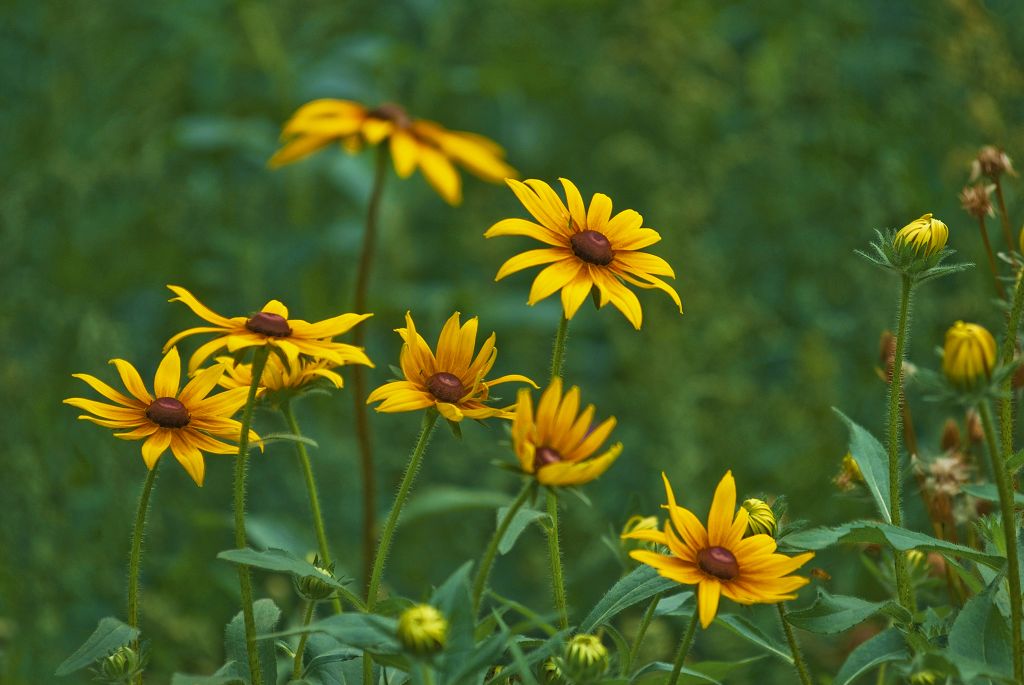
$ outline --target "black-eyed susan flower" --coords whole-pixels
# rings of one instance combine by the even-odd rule
[[[931,255],[941,250],[946,245],[949,233],[947,225],[943,222],[934,218],[931,213],[927,213],[905,226],[897,232],[894,238],[894,246],[898,249],[905,245],[912,247],[915,254]]]
[[[284,390],[295,390],[321,380],[326,381],[340,390],[343,386],[343,377],[335,370],[339,366],[331,361],[320,359],[300,358],[294,366],[281,360],[280,357],[274,356],[268,359],[260,384],[269,392],[278,392]],[[222,356],[214,360],[224,367],[225,372],[219,383],[223,387],[229,389],[252,386],[252,365],[236,363],[232,357]]]
[[[284,126],[281,135],[283,146],[269,161],[269,166],[275,168],[297,161],[337,141],[348,151],[357,152],[365,145],[388,144],[396,173],[403,178],[409,177],[418,167],[432,186],[447,203],[455,205],[461,202],[461,180],[455,168],[456,163],[483,180],[497,183],[508,177],[515,177],[518,173],[504,161],[505,151],[491,140],[473,133],[450,130],[435,122],[412,118],[401,106],[389,103],[372,109],[354,101],[333,99],[320,99],[308,103],[297,110]]]
[[[626,536],[668,546],[669,555],[645,550],[630,551],[631,557],[656,569],[660,575],[683,584],[698,586],[698,610],[702,627],[707,628],[715,618],[721,594],[739,604],[775,603],[794,598],[794,592],[809,582],[807,578],[788,575],[813,558],[814,554],[810,552],[791,557],[776,553],[776,542],[771,536],[763,534],[746,536],[749,516],[746,509],[736,507],[736,487],[731,471],[726,473],[716,489],[705,528],[693,513],[677,504],[670,483],[663,473],[669,518],[662,531],[635,531]]]
[[[405,610],[400,614],[397,627],[397,634],[400,642],[405,649],[419,656],[427,656],[443,650],[447,642],[448,628],[448,622],[442,613],[433,606],[426,604],[417,604]]]
[[[489,335],[474,358],[479,321],[475,316],[462,325],[459,312],[454,313],[446,322],[437,341],[436,355],[416,329],[410,312],[406,312],[406,327],[395,329],[404,342],[400,355],[400,366],[405,379],[387,383],[375,389],[367,399],[367,403],[381,402],[375,409],[380,412],[405,412],[434,407],[448,420],[458,422],[464,418],[481,419],[493,417],[512,418],[511,408],[498,408],[487,405],[491,388],[496,385],[508,382],[524,382],[536,387],[532,380],[522,375],[514,374],[502,376],[493,380],[484,380],[496,361],[495,333]]]
[[[237,442],[241,432],[241,423],[230,418],[245,404],[248,389],[229,390],[210,396],[224,372],[220,365],[203,370],[181,389],[180,359],[177,349],[173,347],[163,358],[155,375],[152,395],[147,389],[135,367],[125,360],[115,359],[110,362],[116,366],[128,395],[123,394],[97,378],[87,374],[74,374],[115,405],[82,398],[68,398],[65,403],[90,413],[77,417],[119,431],[114,436],[128,440],[144,440],[141,451],[147,468],[152,469],[168,448],[197,484],[202,486],[205,472],[203,453],[236,454],[239,448],[222,440]],[[250,431],[250,441],[260,440],[255,432]]]
[[[530,391],[524,388],[519,391],[511,432],[513,446],[522,471],[535,477],[540,484],[548,486],[569,486],[587,483],[603,474],[619,456],[623,445],[617,442],[599,456],[592,456],[607,440],[616,424],[616,417],[610,417],[599,424],[594,424],[595,407],[590,404],[580,413],[580,390],[574,386],[563,396],[561,379],[556,377],[542,395],[535,413]]]
[[[995,339],[989,331],[980,325],[958,321],[946,332],[942,366],[944,374],[956,385],[971,386],[981,379],[989,378],[995,365],[997,348]]]
[[[601,308],[610,302],[639,330],[642,322],[642,310],[638,299],[627,284],[647,289],[656,288],[668,294],[682,313],[680,297],[660,276],[675,277],[674,270],[665,260],[641,250],[662,240],[659,233],[643,226],[643,217],[631,208],[612,215],[612,201],[607,195],[595,193],[587,209],[578,188],[564,177],[561,182],[565,191],[568,208],[547,183],[532,178],[522,183],[508,178],[507,183],[536,222],[515,218],[504,219],[495,224],[485,233],[486,237],[513,235],[530,237],[550,246],[521,253],[504,262],[496,276],[495,281],[524,269],[547,264],[533,282],[527,303],[532,305],[560,290],[565,319],[571,319],[593,288],[597,288]]]
[[[258,312],[251,315],[228,318],[215,313],[200,302],[187,289],[174,285],[167,286],[176,296],[169,301],[181,301],[198,316],[213,325],[190,328],[173,336],[164,346],[165,351],[184,338],[195,334],[216,333],[217,337],[199,347],[190,359],[188,368],[190,375],[215,352],[224,348],[231,353],[252,347],[267,346],[281,351],[291,365],[296,365],[300,355],[332,362],[339,365],[354,363],[374,366],[360,347],[332,341],[333,337],[343,334],[373,315],[348,313],[315,323],[309,323],[300,319],[290,319],[288,307],[276,300],[271,300]]]

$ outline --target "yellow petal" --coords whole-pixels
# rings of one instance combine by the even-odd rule
[[[489,238],[506,235],[526,236],[556,247],[567,249],[568,243],[568,238],[557,233],[546,227],[524,219],[510,218],[498,222],[493,225],[485,232],[484,237]]]
[[[73,374],[72,376],[85,382],[91,387],[106,398],[120,404],[130,407],[137,407],[142,406],[139,401],[128,397],[117,391],[102,381],[95,377],[88,374]]]
[[[450,162],[443,154],[432,148],[421,146],[419,150],[419,163],[425,177],[443,199],[451,205],[458,205],[461,201],[461,180],[457,172]]]
[[[531,305],[548,297],[574,279],[583,267],[582,263],[577,260],[566,259],[552,264],[542,270],[536,277],[532,284],[527,303]]]
[[[579,231],[585,230],[587,226],[586,209],[579,190],[571,181],[565,178],[559,178],[562,184],[566,195],[568,209],[575,225]]]
[[[397,130],[390,138],[390,151],[396,172],[400,178],[407,178],[414,172],[417,163],[419,147],[410,134],[402,130]]]
[[[592,197],[587,216],[587,229],[597,231],[603,233],[610,216],[612,209],[612,201],[608,196],[602,193],[595,193]]]
[[[118,359],[114,359],[109,362],[114,364],[120,375],[123,383],[128,392],[138,400],[147,406],[152,403],[154,398],[150,395],[142,381],[141,377],[135,367],[125,360]]]
[[[219,327],[231,329],[235,326],[232,320],[215,313],[197,300],[187,289],[174,285],[166,285],[170,290],[175,293],[176,297],[169,300],[170,302],[179,301],[183,303],[193,311],[199,317]]]
[[[272,169],[276,169],[280,167],[300,160],[316,152],[330,144],[335,136],[323,136],[303,135],[292,140],[279,149],[267,162],[267,166]]]
[[[564,259],[573,259],[571,252],[564,248],[540,248],[521,253],[507,260],[500,268],[495,278],[496,282],[513,273],[535,266],[549,263]]]
[[[729,530],[733,521],[736,510],[736,492],[735,481],[730,471],[727,471],[716,488],[713,500],[708,514],[708,537],[710,546],[722,546],[727,540]]]
[[[716,615],[721,591],[721,583],[716,579],[705,578],[699,583],[698,595],[699,615],[702,628],[707,629],[713,621]]]
[[[180,431],[176,431],[171,436],[171,450],[178,461],[198,486],[202,487],[205,473],[205,466],[202,453],[194,446],[185,434]]]
[[[170,444],[172,435],[172,429],[160,428],[149,437],[143,444],[141,448],[143,458],[147,467],[152,471],[157,461]]]
[[[167,397],[176,398],[180,385],[181,366],[179,354],[176,347],[170,350],[163,358],[157,369],[154,380],[154,392],[157,397]]]

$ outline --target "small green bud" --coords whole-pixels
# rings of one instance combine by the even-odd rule
[[[316,601],[323,600],[329,597],[335,592],[335,588],[324,580],[336,580],[333,573],[335,567],[333,563],[324,567],[319,557],[315,557],[312,564],[317,571],[317,575],[312,574],[295,579],[295,587],[298,594],[303,598],[309,601]]]
[[[542,685],[563,685],[565,681],[562,671],[557,661],[553,658],[546,659],[541,668],[541,678],[540,680]]]
[[[142,652],[129,646],[122,646],[98,661],[94,669],[97,680],[108,683],[112,685],[129,683],[145,669],[146,655]]]
[[[399,618],[397,632],[399,640],[405,649],[418,656],[428,656],[443,650],[447,642],[448,622],[440,611],[432,606],[425,604],[417,604],[403,611]]]
[[[770,536],[774,537],[776,530],[776,519],[774,513],[769,505],[762,500],[754,498],[745,500],[742,504],[742,508],[748,512],[748,522],[746,531],[746,535],[766,534]]]
[[[564,655],[563,662],[567,677],[572,681],[580,684],[596,682],[607,672],[610,662],[608,651],[597,636],[589,634],[576,634],[567,644]]]

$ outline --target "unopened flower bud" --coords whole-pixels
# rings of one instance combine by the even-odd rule
[[[549,658],[543,664],[541,670],[541,681],[542,685],[562,685],[565,681],[562,671],[555,658]]]
[[[929,256],[945,247],[948,237],[948,228],[944,222],[933,218],[932,213],[927,213],[899,230],[894,238],[894,247],[899,249],[906,245],[912,247],[915,254]]]
[[[325,599],[331,596],[336,589],[324,580],[334,580],[334,564],[324,567],[319,557],[315,557],[312,563],[317,573],[294,579],[296,590],[300,596],[309,601],[317,601]]]
[[[981,443],[985,441],[984,429],[978,413],[975,409],[971,408],[965,413],[965,419],[968,437],[974,443]]]
[[[622,529],[620,536],[620,544],[626,552],[640,548],[650,549],[654,547],[655,543],[623,538],[628,534],[641,530],[652,530],[657,531],[660,527],[658,518],[654,516],[633,515],[626,522]]]
[[[974,385],[981,379],[989,377],[995,365],[997,348],[995,340],[990,332],[980,325],[958,321],[946,332],[944,348],[943,371],[949,380],[957,385],[967,387]]]
[[[952,418],[948,418],[944,425],[940,441],[940,449],[944,452],[948,452],[954,450],[959,449],[961,445],[961,437],[959,428],[956,420]]]
[[[762,500],[754,498],[751,498],[744,501],[741,506],[747,511],[748,515],[747,529],[745,534],[750,535],[765,534],[774,537],[777,523],[775,515],[772,509],[767,503]]]
[[[397,632],[399,640],[405,649],[418,656],[428,656],[443,650],[447,642],[448,622],[440,611],[432,606],[425,604],[417,604],[403,611],[399,618]]]
[[[98,662],[95,670],[97,680],[112,684],[124,684],[133,682],[145,667],[145,654],[134,648],[126,645],[118,648]]]
[[[566,647],[563,660],[566,674],[571,681],[580,685],[598,681],[608,670],[610,663],[609,653],[598,637],[590,634],[576,634],[568,643]]]
[[[832,480],[841,491],[849,491],[855,488],[856,486],[864,483],[863,475],[856,461],[852,456],[849,452],[842,459],[840,471]]]
[[[975,218],[982,219],[986,216],[995,216],[990,196],[996,186],[989,184],[979,183],[974,185],[964,187],[959,196],[962,208],[969,214]]]
[[[972,164],[971,181],[983,176],[996,181],[1004,174],[1016,176],[1016,172],[1013,168],[1011,160],[1003,150],[995,146],[988,145],[981,149]]]

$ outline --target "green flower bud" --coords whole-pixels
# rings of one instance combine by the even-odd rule
[[[770,536],[774,537],[776,530],[776,519],[774,513],[769,505],[762,500],[754,498],[745,500],[742,504],[742,508],[748,512],[748,519],[746,535],[766,534]]]
[[[295,579],[295,587],[298,594],[303,598],[309,601],[318,601],[328,598],[335,592],[335,588],[324,580],[335,580],[333,572],[335,567],[333,563],[328,566],[324,567],[319,557],[315,557],[312,563],[318,574],[312,574]]]
[[[97,680],[112,684],[128,684],[137,677],[144,669],[146,660],[145,654],[129,646],[122,646],[117,649],[99,661],[94,669]]]
[[[399,640],[405,649],[418,656],[426,656],[434,654],[443,650],[447,642],[448,623],[442,613],[432,606],[425,604],[419,604],[406,609],[399,617],[397,632]]]
[[[567,677],[575,683],[589,683],[598,681],[608,670],[610,663],[608,651],[597,636],[589,634],[577,634],[567,644],[564,655],[563,662]]]

